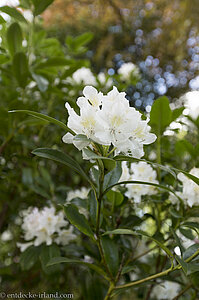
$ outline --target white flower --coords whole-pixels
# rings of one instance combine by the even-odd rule
[[[138,67],[134,64],[130,62],[128,63],[126,63],[122,64],[122,65],[118,70],[118,74],[120,74],[121,78],[126,81],[126,80],[128,81],[131,77],[132,73],[134,77],[139,77],[140,74],[139,71]]]
[[[0,3],[0,7],[4,6],[8,6],[15,7],[19,5],[19,3],[20,5],[19,0],[1,0]]]
[[[86,199],[87,199],[89,191],[91,190],[85,187],[82,187],[82,188],[71,191],[68,192],[66,201],[69,202],[73,199],[75,198]]]
[[[71,226],[70,225],[69,229],[64,229],[60,231],[58,236],[57,237],[56,239],[55,237],[55,242],[58,244],[60,244],[64,246],[69,244],[69,243],[75,239],[76,239],[76,235],[74,234],[73,233],[73,227]]]
[[[95,77],[89,68],[83,67],[79,69],[73,73],[72,78],[75,82],[75,83],[79,84],[90,85],[96,85],[96,81]]]
[[[12,232],[9,230],[5,230],[1,235],[1,239],[4,243],[5,242],[12,240],[13,236]]]
[[[199,205],[199,185],[198,185],[182,173],[179,173],[178,175],[178,179],[182,182],[183,186],[183,191],[182,189],[181,197],[184,201],[185,205],[187,205],[190,207],[194,206],[195,205]],[[193,175],[199,178],[199,168],[194,168],[188,173]]]
[[[107,79],[105,74],[102,72],[100,72],[97,77],[101,85],[103,85],[107,88],[111,87],[113,85],[113,81],[112,78],[109,78]]]
[[[31,246],[35,245],[34,244],[33,242],[28,242],[26,243],[17,243],[17,247],[20,248],[20,251],[23,252],[28,248]]]
[[[59,240],[59,233],[62,237],[63,233],[63,230],[68,231],[62,228],[65,227],[69,224],[64,218],[64,215],[62,211],[56,213],[55,208],[53,207],[45,207],[40,210],[37,208],[29,209],[23,213],[23,221],[22,228],[24,232],[24,240],[29,241],[31,243],[24,244],[18,243],[18,246],[24,251],[30,245],[38,246],[43,243],[46,243],[46,245],[51,245],[52,242],[61,241],[61,236]],[[68,230],[69,236],[69,241],[72,233],[71,228]]]
[[[197,119],[199,115],[199,91],[195,90],[197,91],[192,91],[185,94],[182,98],[185,102],[185,107],[189,110],[189,114],[193,119]]]
[[[148,164],[145,162],[131,163],[130,167],[129,169],[126,162],[122,162],[122,167],[123,171],[121,176],[120,181],[143,181],[158,184],[156,171]],[[147,185],[141,184],[127,184],[126,186],[127,192],[126,190],[125,195],[130,199],[134,199],[135,204],[136,203],[140,203],[141,201],[141,197],[145,195],[152,195],[156,193],[157,192],[154,186]]]
[[[180,285],[177,283],[169,281],[164,281],[155,286],[152,291],[151,296],[153,298],[163,300],[163,299],[167,300],[171,300],[178,295],[178,294],[180,290]]]
[[[72,199],[79,198],[85,200],[87,199],[90,189],[83,187],[80,189],[78,189],[71,191],[68,192],[66,200],[67,203],[71,202]],[[88,210],[87,212],[86,208],[78,206],[79,212],[87,217],[88,215]]]
[[[116,152],[119,153],[119,152],[139,158],[144,155],[143,146],[154,142],[156,138],[155,134],[150,133],[150,128],[148,125],[148,120],[142,120],[141,115],[135,108],[129,106],[129,103],[125,97],[125,92],[119,93],[116,87],[105,96],[101,93],[98,93],[95,88],[88,86],[84,88],[83,93],[84,97],[78,98],[77,103],[80,109],[80,113],[79,115],[72,109],[68,103],[65,104],[69,114],[68,123],[68,127],[73,130],[76,135],[84,135],[88,138],[83,140],[78,144],[74,142],[77,139],[68,133],[62,138],[65,143],[72,143],[80,150],[87,146],[92,141],[102,145],[112,145],[116,148]]]

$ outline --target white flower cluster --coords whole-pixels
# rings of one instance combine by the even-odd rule
[[[122,80],[126,81],[130,80],[132,75],[135,77],[139,78],[140,74],[138,67],[134,64],[130,62],[128,63],[121,64],[123,65],[118,69],[118,73],[121,77]]]
[[[116,87],[105,96],[100,92],[98,92],[93,86],[86,86],[83,91],[84,97],[79,97],[77,100],[77,104],[80,109],[80,113],[79,115],[70,107],[69,102],[65,105],[69,113],[68,126],[77,135],[84,135],[88,138],[81,141],[69,133],[63,136],[63,141],[66,143],[72,143],[80,150],[89,145],[93,141],[99,144],[110,146],[111,144],[116,148],[116,152],[119,153],[119,152],[139,158],[144,155],[143,146],[145,144],[152,144],[156,139],[155,134],[150,133],[150,128],[148,125],[148,120],[142,120],[142,114],[134,108],[129,106],[129,103],[125,97],[125,92],[119,93]]]
[[[9,241],[13,239],[13,235],[11,231],[8,229],[4,231],[1,235],[1,239],[4,243],[5,242]]]
[[[35,208],[31,208],[24,212],[23,213],[23,221],[22,228],[24,232],[24,240],[31,242],[26,243],[18,243],[17,246],[20,247],[22,252],[28,247],[32,245],[37,246],[41,245],[42,243],[46,243],[46,245],[50,245],[54,242],[58,244],[67,245],[68,243],[76,238],[76,236],[73,232],[73,227],[71,226],[67,229],[64,227],[68,226],[68,222],[64,218],[64,213],[61,211],[57,213],[56,212],[54,207],[45,207],[40,210],[36,207]]]
[[[89,68],[83,67],[74,72],[72,76],[72,79],[74,83],[81,85],[79,84],[87,85],[98,86],[98,81],[102,86],[103,84],[106,88],[110,88],[113,84],[113,82],[112,78],[107,78],[105,74],[106,73],[100,72],[95,78],[95,76]]]
[[[76,84],[92,85],[96,85],[97,83],[95,77],[90,69],[85,67],[83,67],[77,70],[73,73],[72,78]]]
[[[137,181],[143,181],[158,184],[156,171],[148,164],[145,162],[131,163],[130,168],[128,168],[128,166],[127,162],[122,162],[122,175],[120,179],[120,181],[128,181],[132,180]],[[134,199],[135,204],[136,203],[140,203],[141,201],[141,197],[145,195],[152,195],[156,193],[157,192],[155,188],[155,187],[149,185],[139,184],[127,184],[126,186],[127,192],[126,190],[125,195],[130,199]]]
[[[82,188],[74,190],[68,192],[66,201],[69,202],[73,199],[75,198],[86,199],[88,196],[88,194],[90,190],[88,188],[84,187],[82,187]]]
[[[152,291],[151,296],[153,298],[161,300],[171,300],[175,297],[177,296],[180,291],[180,285],[177,283],[169,281],[164,281],[155,286]]]
[[[182,182],[183,188],[182,192],[177,192],[177,193],[181,198],[184,202],[185,205],[191,207],[195,205],[199,205],[199,185],[198,185],[193,181],[183,174],[181,173],[178,174],[178,179]],[[192,168],[189,174],[191,174],[199,178],[199,168]],[[174,197],[170,196],[170,201],[174,204],[176,203],[177,197],[175,200]]]

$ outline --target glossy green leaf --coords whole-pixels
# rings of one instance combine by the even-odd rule
[[[77,207],[73,204],[69,204],[65,206],[64,207],[64,211],[67,217],[67,218],[70,222],[73,225],[81,232],[90,237],[93,239],[94,239],[94,235],[87,220],[84,215],[80,214]]]
[[[20,257],[20,263],[22,270],[28,270],[33,267],[34,263],[35,264],[39,257],[40,253],[40,247],[30,246],[23,252],[22,253]]]
[[[181,254],[183,254],[185,250],[183,245],[182,245],[180,240],[178,236],[175,232],[171,226],[170,229],[170,230],[175,240],[178,247],[180,248]]]
[[[4,7],[0,7],[0,11],[5,13],[7,14],[11,17],[20,22],[27,23],[26,19],[24,17],[16,8],[8,6],[2,6]]]
[[[168,125],[171,123],[172,119],[172,112],[169,105],[169,101],[167,97],[163,96],[155,100],[155,101],[152,107],[150,115],[150,120],[149,124],[152,128],[153,131],[158,135],[162,134]]]
[[[0,55],[0,65],[6,63],[10,61],[10,59],[7,55],[1,54]]]
[[[136,236],[139,235],[135,232],[129,229],[128,229],[119,228],[111,231],[105,231],[107,232],[103,233],[103,237],[105,235],[132,235]]]
[[[89,263],[79,260],[73,259],[69,259],[65,257],[56,257],[52,258],[48,263],[47,266],[50,266],[62,263],[65,263],[78,264],[86,266],[93,270],[99,274],[105,277],[106,277],[106,273],[99,267],[91,263]]]
[[[178,256],[176,255],[175,257],[178,262],[182,267],[182,268],[186,275],[188,268],[188,264],[182,259]]]
[[[199,248],[199,244],[194,244],[192,245],[184,251],[183,255],[183,259],[185,260],[192,256]]]
[[[169,247],[167,247],[162,243],[158,240],[153,237],[148,235],[148,234],[143,231],[139,230],[136,231],[136,232],[142,235],[147,237],[153,241],[163,250],[164,250],[164,252],[168,255],[170,259],[173,258],[173,253],[167,248]]]
[[[18,81],[18,84],[23,88],[25,88],[27,84],[28,78],[29,73],[28,62],[26,55],[22,52],[19,52],[15,54],[13,60],[13,71],[17,81]]]
[[[53,0],[32,0],[32,1],[34,5],[34,16],[40,15],[43,11],[44,12],[45,9],[55,1]]]
[[[45,92],[48,88],[49,83],[47,79],[44,77],[40,75],[33,73],[32,72],[32,76],[33,78],[36,82],[40,91],[43,92]]]
[[[166,172],[170,173],[175,179],[177,178],[176,173],[183,173],[185,175],[197,184],[199,185],[199,178],[183,170],[172,167],[166,167],[162,165],[148,161],[143,159],[139,159],[122,155],[119,155],[114,157],[114,160],[119,161],[127,161],[132,162],[139,161],[143,161],[147,163],[153,165],[151,166],[157,167],[165,171]]]
[[[114,276],[117,274],[119,266],[119,256],[118,247],[116,243],[111,239],[107,236],[103,236],[101,240],[102,242],[102,246],[106,263],[107,263],[109,269]]]
[[[107,193],[107,197],[108,201],[112,202],[114,206],[118,206],[121,205],[122,201],[123,203],[124,197],[124,196],[119,192],[111,190],[110,189]]]
[[[59,257],[60,255],[60,251],[59,247],[55,244],[53,244],[49,246],[43,245],[42,250],[41,248],[40,259],[43,271],[48,274],[50,274],[59,271],[59,266],[47,266],[47,264],[51,259],[55,257]]]
[[[12,23],[8,28],[7,33],[7,43],[9,51],[12,56],[14,56],[14,54],[21,51],[22,47],[22,41],[23,39],[22,32],[21,28],[19,24],[15,22],[16,23]]]
[[[104,181],[103,188],[106,189],[107,187],[112,185],[118,182],[122,174],[121,162],[120,164],[120,162],[116,162],[116,166],[111,172],[107,173],[104,177]]]
[[[27,110],[12,110],[8,112],[11,113],[25,113],[32,116],[42,120],[47,121],[50,123],[57,125],[62,128],[66,131],[68,131],[72,134],[73,134],[75,133],[62,122],[56,119],[51,117],[44,114],[33,111]]]
[[[90,183],[92,183],[91,182],[89,178],[77,162],[69,156],[69,155],[58,150],[47,148],[39,148],[32,151],[32,154],[37,155],[37,156],[53,160],[61,163],[68,166],[69,167],[74,170],[81,175]]]

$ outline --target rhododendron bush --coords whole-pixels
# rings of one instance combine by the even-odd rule
[[[50,37],[39,27],[40,15],[51,2],[45,0],[41,6],[38,1],[32,1],[32,6],[22,0],[20,10],[5,6],[0,9],[3,13],[0,28],[2,35],[0,59],[1,67],[0,71],[1,79],[0,138],[2,143],[0,147],[0,165],[1,171],[0,192],[0,293],[22,292],[71,293],[74,299],[94,300],[125,299],[198,299],[199,261],[199,166],[198,154],[199,105],[194,104],[194,112],[185,97],[191,97],[189,93],[175,104],[165,96],[160,97],[154,101],[150,111],[140,111],[132,105],[126,92],[142,80],[142,74],[135,62],[128,62],[122,64],[115,74],[111,74],[104,70],[96,72],[91,68],[90,63],[82,54],[88,50],[87,45],[92,38],[91,32],[77,37],[67,37],[66,44],[62,44],[55,38]]]

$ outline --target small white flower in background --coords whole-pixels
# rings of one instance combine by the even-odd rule
[[[112,144],[116,149],[116,153],[122,153],[139,158],[144,155],[143,146],[153,143],[156,139],[156,135],[150,132],[150,126],[148,126],[148,119],[143,121],[141,113],[134,108],[129,106],[129,103],[125,97],[125,92],[119,93],[116,87],[105,96],[97,91],[93,86],[86,86],[83,91],[84,97],[78,97],[77,104],[80,109],[80,116],[72,109],[68,103],[65,105],[69,114],[67,126],[77,135],[75,136],[69,133],[63,136],[63,141],[66,143],[72,143],[80,150],[88,146],[93,141],[99,144],[109,146]],[[81,139],[81,135],[86,136]]]
[[[192,91],[188,92],[183,96],[180,98],[185,102],[185,106],[188,110],[188,114],[194,119],[197,119],[199,115],[199,91],[195,90],[197,91]]]
[[[77,237],[72,233],[72,227],[65,229],[66,226],[68,226],[68,222],[64,218],[64,213],[61,211],[57,213],[56,212],[54,207],[45,207],[40,210],[36,208],[29,209],[23,213],[23,220],[22,229],[24,232],[24,240],[31,242],[27,243],[20,243],[16,244],[21,248],[21,252],[31,245],[38,246],[42,244],[42,243],[46,243],[46,245],[50,245],[54,242],[65,245]]]
[[[72,78],[76,84],[92,85],[96,85],[97,84],[96,81],[95,77],[90,69],[85,67],[83,67],[79,69],[73,73]]]
[[[139,77],[140,75],[140,73],[138,67],[134,64],[130,62],[128,63],[121,64],[123,65],[118,69],[118,74],[122,77],[120,78],[126,81],[130,80],[131,76],[133,75],[135,77]]]
[[[178,175],[178,179],[182,182],[183,188],[182,192],[180,195],[181,197],[184,201],[185,205],[187,205],[190,207],[194,206],[195,205],[199,205],[199,185],[198,185],[182,173],[179,173]],[[189,174],[191,174],[198,178],[199,178],[199,168],[192,168]]]
[[[9,230],[5,230],[1,235],[1,239],[4,243],[5,242],[12,240],[13,236],[12,232]]]
[[[130,168],[128,168],[128,166],[127,162],[122,162],[122,171],[123,169],[122,175],[120,179],[120,183],[122,181],[132,181],[130,180],[139,181],[143,181],[158,184],[156,171],[148,164],[145,162],[131,163]],[[129,199],[133,199],[135,204],[136,203],[140,203],[141,201],[141,197],[145,195],[152,195],[157,193],[156,188],[153,186],[141,184],[127,184],[126,186],[127,192],[126,190],[125,194]]]
[[[86,188],[87,187],[82,187],[82,188],[71,191],[68,192],[66,200],[67,203],[70,203],[72,199],[79,198],[85,200],[87,199],[90,189]],[[88,212],[86,208],[78,206],[79,212],[87,217],[88,216]]]
[[[97,78],[99,81],[101,85],[106,85],[104,86],[108,88],[111,87],[113,85],[113,81],[112,78],[108,78],[107,80],[105,73],[101,72],[100,72],[97,77]]]
[[[1,0],[0,3],[0,7],[4,6],[8,6],[15,7],[19,5],[19,3],[20,5],[19,0]]]
[[[75,198],[86,199],[87,199],[89,191],[91,190],[85,187],[82,187],[82,188],[71,191],[68,192],[66,201],[69,202],[73,199]]]
[[[179,291],[180,293],[181,286],[177,283],[169,281],[165,281],[163,282],[158,283],[160,284],[155,285],[152,291],[151,296],[153,298],[161,300],[171,300],[178,295]]]

